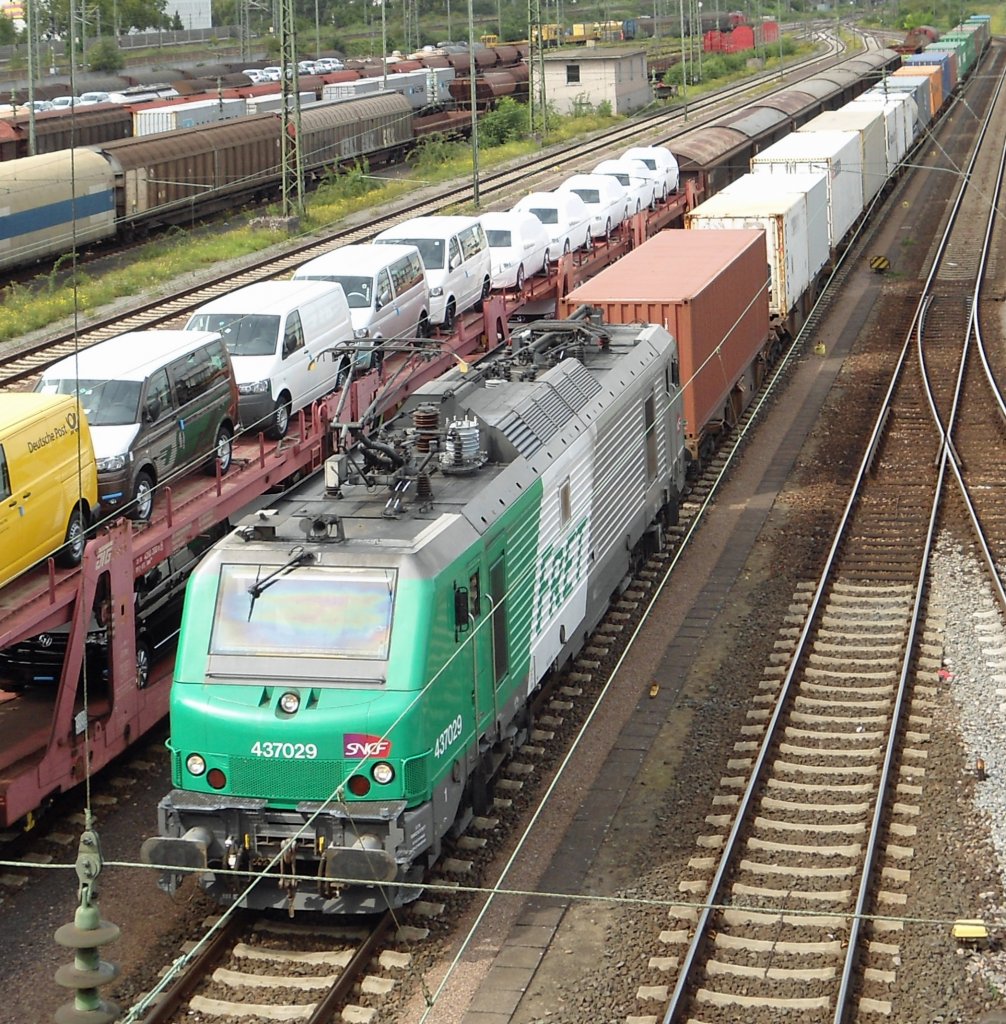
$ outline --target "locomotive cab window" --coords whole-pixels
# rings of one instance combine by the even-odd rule
[[[480,614],[480,581],[478,569],[471,574],[469,581],[469,612],[473,618],[477,618]]]
[[[357,659],[388,659],[397,575],[394,570],[337,568],[299,565],[261,587],[262,579],[280,566],[224,564],[221,569],[210,640],[209,655],[230,656],[278,657],[288,660],[317,657]]]

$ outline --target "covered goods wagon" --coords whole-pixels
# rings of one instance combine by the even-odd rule
[[[0,267],[15,266],[41,258],[55,251],[68,251],[74,246],[110,237],[115,231],[115,200],[112,174],[105,159],[85,147],[35,156],[25,157],[17,162],[18,173],[3,199],[4,214],[0,219]]]

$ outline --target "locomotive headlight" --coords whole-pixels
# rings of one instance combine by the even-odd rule
[[[201,755],[195,754],[190,754],[186,761],[186,766],[191,775],[198,776],[202,776],[206,770],[206,764],[205,760]]]
[[[286,692],[280,697],[279,705],[282,711],[291,715],[297,712],[300,706],[300,698],[298,693],[294,692]]]
[[[377,783],[383,785],[387,785],[394,779],[395,775],[393,767],[387,762],[379,762],[374,765],[371,770],[372,776]]]

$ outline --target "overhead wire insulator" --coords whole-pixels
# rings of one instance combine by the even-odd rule
[[[54,978],[59,985],[76,991],[74,1000],[58,1008],[54,1016],[56,1024],[111,1024],[120,1016],[120,1008],[114,1003],[101,998],[97,989],[115,980],[119,973],[119,967],[100,958],[100,948],[119,939],[120,927],[101,919],[97,905],[94,883],[102,867],[100,844],[97,832],[91,828],[91,817],[88,811],[85,831],[81,836],[75,868],[79,879],[79,903],[73,923],[61,926],[55,933],[55,939],[60,945],[76,950],[74,962],[58,969]]]

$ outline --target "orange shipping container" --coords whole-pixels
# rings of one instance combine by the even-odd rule
[[[943,100],[942,87],[942,80],[943,72],[941,67],[930,65],[906,65],[893,72],[893,77],[926,77],[930,79],[931,116],[935,116],[942,105]]]
[[[671,229],[658,234],[568,294],[560,303],[560,316],[565,317],[584,304],[600,309],[605,323],[654,323],[665,327],[677,340],[686,424],[684,432],[694,456],[724,418],[731,423],[747,405],[760,381],[759,357],[769,337],[769,277],[765,232],[753,229],[694,231]]]

